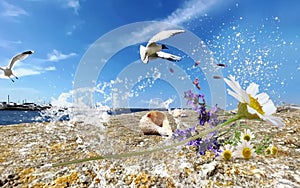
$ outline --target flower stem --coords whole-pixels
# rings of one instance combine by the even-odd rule
[[[161,151],[175,147],[185,144],[191,141],[202,137],[210,133],[210,132],[218,130],[225,126],[234,122],[242,118],[241,116],[237,114],[221,124],[220,124],[217,126],[205,131],[198,134],[185,140],[169,145],[163,147],[155,148],[150,150],[138,151],[125,153],[121,154],[113,155],[106,155],[89,158],[82,159],[69,161],[60,163],[56,163],[52,164],[52,167],[56,167],[68,165],[73,164],[86,162],[90,161],[106,159],[117,159],[127,157],[137,156],[156,152]]]

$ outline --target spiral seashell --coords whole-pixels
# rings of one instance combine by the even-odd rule
[[[139,126],[144,134],[147,135],[154,135],[171,136],[172,134],[172,130],[169,124],[168,118],[167,117],[163,112],[157,111],[150,111],[141,118]]]

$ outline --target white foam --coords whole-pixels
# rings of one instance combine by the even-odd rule
[[[77,90],[73,90],[60,94],[58,98],[52,98],[51,103],[52,107],[41,112],[42,119],[47,120],[51,122],[55,122],[63,120],[68,120],[73,124],[77,122],[80,122],[84,124],[88,124],[95,125],[102,129],[104,128],[103,123],[108,122],[109,120],[109,116],[107,112],[110,108],[107,106],[103,105],[99,102],[92,106],[88,106],[85,101],[89,96],[90,92],[96,92],[103,93],[108,84],[100,87],[100,85],[96,88],[81,88]],[[74,99],[74,95],[80,93],[76,99]],[[73,96],[73,102],[71,101]],[[47,131],[51,131],[50,129]]]

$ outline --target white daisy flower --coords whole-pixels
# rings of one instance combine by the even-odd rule
[[[245,129],[245,131],[241,133],[241,138],[240,136],[241,140],[244,140],[249,141],[254,139],[255,137],[253,133],[252,133],[250,129]]]
[[[240,158],[249,159],[252,157],[256,157],[256,154],[253,148],[253,145],[251,143],[244,140],[243,140],[237,145],[236,150],[234,153],[235,156]]]
[[[239,84],[232,75],[229,75],[228,79],[224,78],[224,80],[229,87],[233,90],[228,90],[228,94],[232,96],[237,99],[240,103],[245,104],[246,104],[248,113],[255,115],[259,118],[273,125],[280,126],[278,127],[283,127],[284,125],[283,120],[279,117],[272,116],[272,114],[276,112],[276,108],[274,104],[269,98],[269,96],[265,93],[263,93],[257,94],[259,85],[255,84],[256,83],[251,83],[246,90],[247,91],[243,90]]]
[[[233,157],[233,148],[234,150],[233,146],[229,145],[229,144],[226,145],[221,147],[221,151],[222,151],[219,156],[219,159],[223,159],[227,161],[231,160]]]

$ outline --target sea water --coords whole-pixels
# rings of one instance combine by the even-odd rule
[[[32,111],[14,110],[0,110],[0,125],[6,125],[24,123],[29,123],[34,122],[41,121],[41,118],[39,121],[37,117],[40,117],[40,115],[39,111]]]
[[[7,110],[0,110],[0,125],[7,125],[25,123],[41,122],[62,121],[69,121],[70,119],[70,115],[67,111],[65,112],[54,112],[50,115],[49,111],[39,111]],[[167,111],[167,109],[158,109],[138,108],[133,108],[125,109],[119,108],[121,109],[108,110],[104,112],[109,116],[112,115],[119,115],[123,114],[139,112],[143,111],[156,110],[163,111]]]

